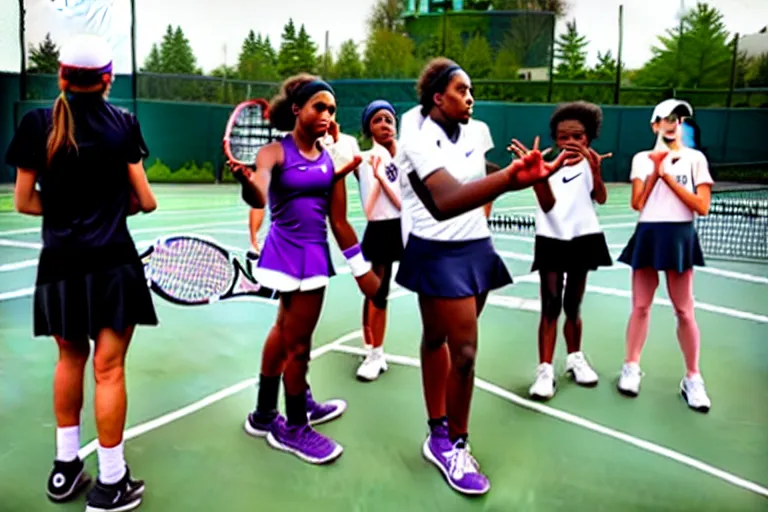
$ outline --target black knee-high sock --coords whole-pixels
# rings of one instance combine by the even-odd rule
[[[266,376],[262,374],[260,377],[257,406],[255,411],[261,416],[268,416],[276,414],[279,391],[280,380],[280,376]]]
[[[287,424],[291,426],[300,426],[308,424],[307,407],[307,395],[306,391],[296,395],[290,395],[286,393],[286,408]]]

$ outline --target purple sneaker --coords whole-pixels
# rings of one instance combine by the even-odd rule
[[[423,456],[440,470],[448,483],[453,489],[461,493],[471,495],[479,495],[487,493],[490,488],[490,483],[487,477],[479,472],[479,465],[472,456],[468,446],[464,441],[460,440],[453,444],[448,437],[447,428],[441,426],[434,428],[423,444]]]
[[[267,435],[267,442],[276,449],[293,454],[305,461],[314,464],[323,464],[331,462],[340,456],[343,451],[343,447],[327,437],[317,432],[310,425],[290,426],[285,422],[280,422]]]
[[[248,415],[244,425],[245,432],[254,437],[264,438],[270,432],[278,425],[285,422],[285,418],[281,414],[276,414],[271,420],[267,421],[261,420],[253,412]]]
[[[337,418],[343,414],[347,408],[347,404],[344,400],[338,399],[334,399],[321,403],[316,402],[312,397],[311,391],[307,389],[307,412],[308,420],[310,425],[315,425],[327,422]]]

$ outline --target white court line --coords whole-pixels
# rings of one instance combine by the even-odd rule
[[[586,419],[527,399],[484,380],[476,377],[475,386],[498,397],[506,400],[514,404],[589,430],[627,443],[643,450],[648,451],[683,464],[703,472],[746,490],[768,497],[768,489],[758,484],[734,475],[676,451],[610,428]],[[385,359],[394,364],[416,368],[420,367],[419,359],[397,355],[385,354]],[[340,344],[333,347],[332,351],[355,355],[365,355],[365,349]]]
[[[42,248],[42,243],[36,242],[24,242],[4,239],[0,239],[0,246],[12,247],[17,248],[34,249],[38,250]]]
[[[39,233],[40,231],[39,226],[34,228],[24,228],[2,231],[0,231],[0,236],[9,236],[22,234],[26,234]]]
[[[168,413],[149,421],[141,423],[125,430],[124,435],[124,441],[132,439],[196,412],[206,407],[240,392],[258,383],[258,378],[249,378],[205,397],[184,407]],[[347,334],[331,342],[311,351],[310,358],[314,360],[321,356],[330,352],[336,347],[347,341],[362,337],[362,332],[358,330]],[[83,460],[96,451],[98,444],[98,439],[94,439],[81,448],[78,453],[79,457]]]
[[[29,259],[0,265],[0,272],[5,272],[18,270],[32,267],[36,267],[38,263],[38,259]]]

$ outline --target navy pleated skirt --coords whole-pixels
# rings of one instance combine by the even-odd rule
[[[395,278],[396,282],[405,288],[421,295],[445,298],[460,298],[474,296],[511,284],[512,278],[500,256],[496,253],[490,238],[465,241],[439,241],[423,239],[410,234]]]
[[[695,266],[705,266],[703,254],[693,222],[640,222],[637,226],[633,235],[617,260],[629,265],[634,269],[651,268],[661,271],[669,270],[679,272],[683,272]]]

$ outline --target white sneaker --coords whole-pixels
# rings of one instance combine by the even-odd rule
[[[680,387],[681,394],[690,408],[703,413],[708,412],[711,406],[711,402],[706,392],[704,381],[699,373],[690,378],[684,377],[681,382]]]
[[[373,381],[377,379],[381,373],[387,371],[388,367],[384,357],[383,348],[381,347],[374,349],[372,347],[358,369],[357,374],[356,373],[358,379],[368,381]]]
[[[554,370],[552,365],[548,363],[542,363],[537,367],[535,381],[529,390],[529,396],[535,400],[547,400],[554,396],[556,384],[554,378]]]
[[[642,371],[637,363],[625,363],[622,368],[621,375],[618,382],[618,389],[621,393],[635,398],[639,393],[642,375]]]
[[[576,352],[567,355],[565,372],[571,374],[577,384],[584,386],[593,386],[597,385],[599,378],[597,374],[588,363],[583,353],[581,352]]]

